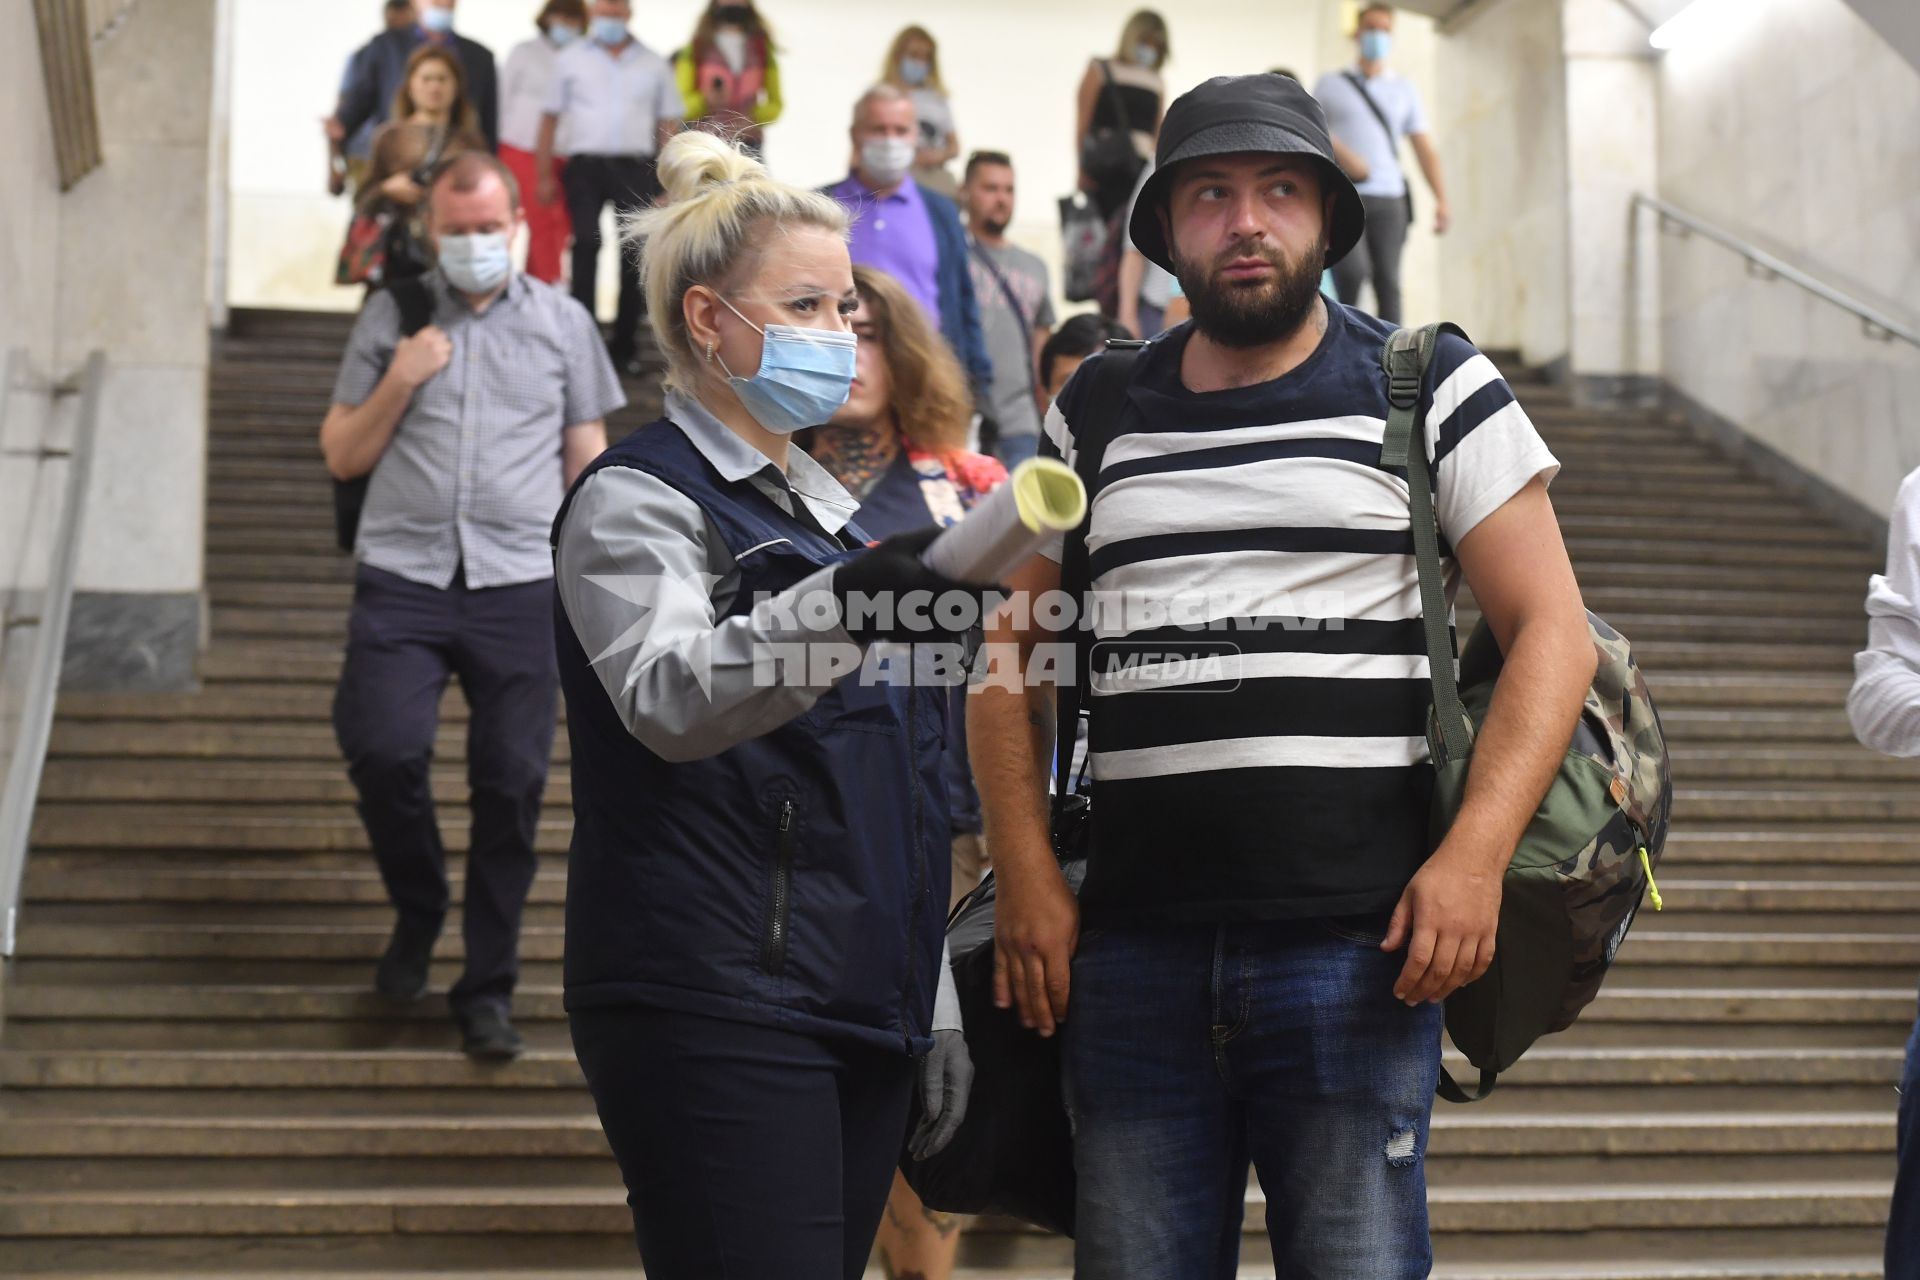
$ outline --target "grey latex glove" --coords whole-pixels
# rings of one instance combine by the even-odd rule
[[[966,1115],[974,1070],[963,1032],[959,1030],[936,1030],[933,1034],[933,1049],[918,1063],[925,1116],[909,1141],[909,1152],[915,1160],[925,1160],[937,1154],[947,1146],[959,1129]]]

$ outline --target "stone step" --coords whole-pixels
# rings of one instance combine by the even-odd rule
[[[1712,757],[1726,768],[1694,767],[1692,755],[1674,761],[1679,786],[1675,808],[1687,820],[1889,822],[1920,820],[1920,791],[1888,790],[1887,780],[1914,780],[1915,769],[1867,768],[1837,776],[1831,765],[1815,770],[1820,761],[1773,758],[1773,767],[1753,769],[1735,754]],[[227,763],[178,758],[146,761],[137,769],[105,768],[99,761],[66,757],[48,761],[40,790],[41,804],[154,802],[171,805],[212,803],[227,806],[351,804],[357,797],[340,764],[322,760],[305,763]],[[449,803],[464,801],[467,791],[465,772],[445,765],[433,773],[434,793]],[[546,803],[564,809],[573,803],[569,771],[555,768],[548,785]]]
[[[633,1226],[622,1188],[545,1186],[520,1188],[375,1187],[286,1191],[272,1188],[207,1191],[160,1189],[139,1192],[33,1191],[0,1193],[0,1237],[53,1236],[319,1235],[509,1233],[518,1235],[629,1234]],[[1544,1187],[1526,1184],[1434,1188],[1430,1196],[1431,1225],[1435,1234],[1706,1228],[1870,1227],[1883,1218],[1891,1181],[1854,1179],[1756,1185],[1743,1183]],[[1246,1230],[1263,1232],[1264,1202],[1257,1189],[1249,1192]]]
[[[266,811],[240,806],[224,810],[188,805],[71,805],[54,803],[38,805],[30,833],[36,848],[354,849],[367,847],[357,816],[336,806],[314,806],[315,813],[293,813],[288,805]],[[564,851],[571,832],[571,812],[549,806],[544,810],[536,840],[542,851]],[[465,851],[464,823],[448,822],[444,840],[448,851]]]
[[[1864,599],[1866,578],[1883,566],[1863,542],[1822,544],[1774,544],[1667,537],[1636,537],[1630,532],[1611,533],[1603,532],[1579,533],[1567,529],[1563,521],[1563,530],[1577,572],[1588,565],[1609,564],[1678,565],[1703,567],[1722,566],[1764,570],[1776,566],[1826,570],[1859,584]]]
[[[167,1099],[169,1115],[121,1110],[101,1094],[62,1104],[31,1095],[10,1100],[0,1134],[0,1158],[23,1159],[448,1159],[592,1161],[611,1175],[608,1144],[583,1090],[573,1114],[527,1115],[360,1112],[334,1098],[332,1114],[303,1114],[281,1105],[254,1111],[218,1094],[175,1095]],[[1495,1160],[1529,1161],[1544,1190],[1557,1164],[1576,1177],[1588,1173],[1580,1158],[1627,1157],[1650,1162],[1637,1176],[1647,1178],[1680,1172],[1660,1156],[1717,1162],[1732,1157],[1778,1165],[1784,1156],[1893,1154],[1895,1127],[1892,1112],[1747,1112],[1631,1114],[1500,1114],[1459,1108],[1435,1114],[1429,1146],[1430,1176],[1436,1189],[1478,1181],[1504,1167]],[[1455,1176],[1440,1176],[1449,1163],[1461,1167]]]
[[[419,1280],[632,1280],[631,1241],[614,1236],[437,1236],[179,1237],[142,1241],[151,1280]],[[1524,1237],[1463,1232],[1436,1240],[1434,1280],[1879,1280],[1881,1272],[1871,1229],[1829,1228],[1816,1232],[1776,1231],[1777,1242],[1741,1230],[1592,1232],[1576,1238],[1546,1235],[1537,1244]],[[955,1280],[1072,1280],[1071,1242],[1053,1238],[982,1231],[978,1224],[960,1242]],[[124,1270],[76,1270],[80,1266],[117,1267],[111,1241],[19,1241],[10,1251],[35,1280],[123,1280]],[[1247,1243],[1235,1280],[1270,1280],[1275,1271],[1267,1250],[1258,1240]],[[878,1263],[870,1263],[865,1280],[885,1280]],[[1565,1255],[1576,1246],[1583,1256],[1575,1261]]]
[[[279,680],[267,668],[267,651],[249,655],[249,669],[260,677],[243,683],[215,681],[198,692],[121,694],[67,691],[61,694],[57,712],[64,721],[239,720],[250,722],[329,718],[339,653],[331,647],[302,660],[312,664],[312,670],[286,669],[291,658],[284,656]],[[1660,671],[1649,676],[1663,714],[1680,708],[1727,709],[1751,707],[1775,710],[1810,708],[1831,712],[1843,707],[1852,682],[1841,676],[1736,673],[1719,675]],[[1903,776],[1908,769],[1920,769],[1920,764],[1890,759],[1862,748],[1840,753],[1852,761],[1875,760]],[[442,720],[465,720],[466,700],[456,686],[450,687],[441,704]]]
[[[9,996],[9,1019],[18,1021],[157,1020],[276,1022],[313,1021],[440,1023],[446,1015],[430,1001],[421,1006],[395,1006],[361,985],[149,985],[133,988],[49,984],[18,986]],[[1914,996],[1910,990],[1842,989],[1627,989],[1604,988],[1582,1015],[1581,1024],[1674,1024],[1707,1023],[1820,1026],[1844,1024],[1877,1028],[1910,1027],[1914,1016]],[[515,1016],[518,1021],[557,1022],[563,1018],[558,987],[528,984],[515,993]]]
[[[251,765],[174,760],[145,762],[138,770],[103,769],[94,761],[53,760],[46,766],[39,795],[41,802],[142,802],[189,803],[218,802],[239,805],[274,806],[328,803],[348,806],[356,801],[355,790],[341,767],[317,763],[310,765]],[[441,769],[433,774],[433,791],[445,804],[464,803],[468,791],[464,771]],[[556,770],[545,792],[545,803],[560,810],[572,806],[571,777],[565,770]]]
[[[1782,643],[1864,645],[1866,631],[1864,614],[1854,610],[1835,611],[1829,616],[1765,616],[1749,611],[1708,614],[1661,612],[1662,602],[1653,601],[1631,611],[1623,609],[1598,609],[1618,631],[1635,641],[1654,638],[1700,642],[1750,642],[1761,637]],[[241,608],[229,607],[212,609],[213,635],[221,637],[264,639],[276,637],[344,640],[345,614],[337,609]]]
[[[457,1053],[391,1049],[322,1051],[166,1050],[0,1050],[0,1088],[24,1090],[214,1090],[349,1090],[363,1096],[372,1091],[465,1091],[574,1090],[584,1083],[570,1049],[534,1050],[509,1064],[477,1064]],[[1484,1107],[1506,1107],[1531,1090],[1563,1106],[1595,1091],[1669,1089],[1682,1098],[1720,1087],[1813,1089],[1827,1093],[1852,1088],[1886,1089],[1899,1081],[1904,1056],[1898,1047],[1863,1049],[1559,1048],[1548,1042],[1534,1048],[1507,1074]],[[1469,1068],[1451,1051],[1444,1061],[1456,1074]]]

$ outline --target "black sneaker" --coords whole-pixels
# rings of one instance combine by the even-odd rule
[[[462,1049],[468,1055],[479,1060],[506,1061],[516,1058],[523,1051],[523,1038],[512,1025],[505,1010],[490,1004],[455,1011],[455,1020],[462,1032]]]
[[[404,1003],[418,1002],[428,990],[431,953],[440,929],[439,923],[428,926],[401,917],[396,923],[390,942],[377,967],[374,984],[377,991],[388,999]]]

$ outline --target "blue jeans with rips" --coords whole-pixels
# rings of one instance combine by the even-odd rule
[[[1405,954],[1380,952],[1384,916],[1258,923],[1088,930],[1074,962],[1065,1043],[1067,1105],[1074,1125],[1077,1181],[1076,1280],[1228,1280],[1236,1274],[1249,1161],[1260,1176],[1278,1280],[1416,1280],[1432,1270],[1424,1163],[1440,1054],[1441,1006],[1406,1007],[1391,996]]]

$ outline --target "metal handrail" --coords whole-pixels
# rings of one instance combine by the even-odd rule
[[[1896,338],[1920,348],[1920,330],[1816,278],[1807,272],[1726,230],[1663,200],[1641,193],[1634,193],[1634,203],[1652,210],[1666,223],[1674,224],[1707,238],[1741,256],[1768,276],[1784,280],[1860,318],[1868,336],[1888,340]]]
[[[81,400],[70,449],[41,449],[41,458],[66,456],[65,498],[52,539],[47,581],[35,617],[6,620],[10,632],[31,628],[35,634],[24,687],[21,713],[4,783],[0,785],[0,958],[14,955],[19,899],[35,802],[45,763],[63,659],[80,548],[80,533],[106,364],[103,352],[90,353],[76,387]],[[72,386],[56,389],[56,395],[73,394]]]

